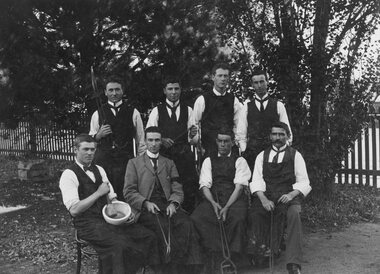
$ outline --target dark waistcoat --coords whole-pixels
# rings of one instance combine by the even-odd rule
[[[282,163],[272,163],[268,162],[270,152],[272,148],[269,148],[264,151],[263,166],[263,177],[266,184],[266,194],[269,199],[277,200],[280,196],[289,192],[292,191],[292,185],[296,182],[294,167],[294,162],[296,150],[290,147],[286,147],[285,154]]]
[[[110,125],[113,133],[112,136],[107,137],[102,139],[98,145],[98,149],[110,150],[114,142],[119,149],[124,151],[128,151],[133,156],[133,140],[135,133],[132,117],[133,117],[134,108],[131,107],[124,103],[121,105],[116,116],[112,112],[111,108],[108,103],[103,104],[104,116],[99,118],[99,125],[106,124]]]
[[[237,158],[231,155],[230,157],[218,157],[215,155],[210,157],[211,162],[212,174],[212,179],[213,183],[212,186],[211,191],[215,199],[216,192],[221,204],[224,205],[228,200],[235,188],[235,185],[233,181],[235,177],[236,169],[235,165]]]
[[[213,92],[209,92],[204,95],[205,105],[204,113],[203,113],[201,125],[202,135],[203,140],[202,141],[215,143],[217,132],[220,128],[225,128],[232,131],[234,122],[233,123],[234,113],[234,94],[227,93],[223,96],[216,96]]]
[[[94,193],[102,183],[101,175],[97,167],[94,169],[95,181],[94,183],[87,174],[75,163],[68,168],[68,169],[72,170],[75,174],[79,182],[78,192],[80,201],[88,197]],[[84,212],[74,218],[74,225],[79,222],[83,220],[94,218],[103,218],[102,213],[102,209],[107,202],[105,194],[97,200],[93,205]]]
[[[162,136],[164,138],[170,138],[175,141],[175,143],[188,143],[187,133],[188,113],[188,109],[186,105],[180,103],[180,115],[178,121],[173,121],[169,115],[166,106],[166,104],[162,104],[157,107],[159,116],[158,122],[158,126],[161,130]]]
[[[259,145],[263,142],[267,142],[269,146],[269,141],[268,136],[269,136],[272,124],[279,121],[279,116],[277,110],[277,101],[273,99],[269,98],[268,101],[267,106],[263,112],[260,112],[256,105],[254,100],[248,103],[248,111],[247,115],[248,127],[248,143],[247,148],[253,147]]]

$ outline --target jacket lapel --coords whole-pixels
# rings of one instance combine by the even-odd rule
[[[144,163],[147,169],[153,173],[154,175],[154,169],[152,164],[151,161],[146,153],[144,155]]]

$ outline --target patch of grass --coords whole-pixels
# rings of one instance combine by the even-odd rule
[[[302,219],[304,224],[306,227],[314,230],[323,229],[331,230],[346,227],[353,223],[356,223],[362,221],[368,222],[373,221],[379,210],[380,203],[377,199],[378,191],[373,188],[354,185],[334,185],[334,193],[328,197],[314,197],[316,196],[307,197],[303,205]]]

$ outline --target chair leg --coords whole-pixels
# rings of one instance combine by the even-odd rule
[[[101,274],[103,273],[102,268],[102,259],[101,261],[99,254],[98,256],[98,273]]]
[[[80,274],[81,266],[81,259],[82,255],[80,243],[77,243],[77,265],[76,274]]]

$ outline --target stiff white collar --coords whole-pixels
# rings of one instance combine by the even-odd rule
[[[179,100],[178,100],[175,102],[174,103],[170,101],[167,99],[166,98],[166,102],[169,106],[174,107],[175,107],[179,105]]]
[[[153,158],[158,158],[159,157],[159,153],[155,154],[154,154],[148,150],[146,152],[148,156],[148,157]]]
[[[115,103],[110,102],[112,101],[108,101],[108,104],[115,107],[119,107],[123,102],[123,100],[121,100]]]

